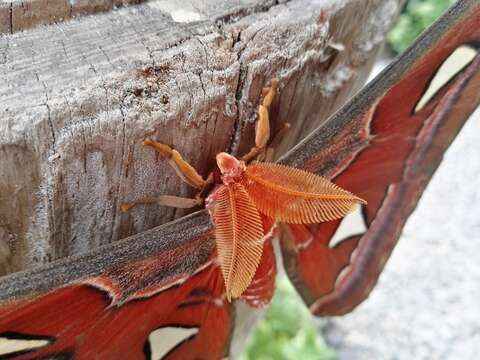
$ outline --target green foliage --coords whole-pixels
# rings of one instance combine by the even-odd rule
[[[398,52],[404,51],[416,38],[419,34],[429,26],[453,4],[457,0],[409,0],[403,12],[400,16],[397,23],[388,36],[388,40],[393,49]]]
[[[275,295],[272,304],[267,313],[265,318],[261,320],[252,339],[242,360],[328,360],[335,359],[335,352],[325,344],[319,333],[310,313],[286,277],[282,276],[277,281],[277,286]]]

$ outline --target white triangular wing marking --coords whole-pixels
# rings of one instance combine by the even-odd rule
[[[4,337],[0,337],[0,356],[14,353],[19,352],[34,350],[50,344],[51,341],[47,340],[39,339],[13,339]]]
[[[151,350],[152,359],[156,360],[161,359],[176,346],[188,338],[198,333],[199,329],[197,328],[168,327],[163,327],[155,330],[149,335],[149,339]]]
[[[354,210],[345,216],[342,220],[334,235],[330,240],[329,245],[330,248],[334,248],[336,246],[341,242],[354,235],[359,235],[365,233],[367,229],[366,223],[362,211],[362,206],[357,206]]]
[[[474,48],[466,45],[462,45],[455,49],[441,65],[431,81],[427,89],[415,107],[415,113],[423,109],[426,104],[435,96],[440,89],[444,86],[473,60],[478,53]]]

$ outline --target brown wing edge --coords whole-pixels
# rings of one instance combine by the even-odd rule
[[[207,212],[203,210],[169,223],[154,228],[84,254],[68,257],[34,269],[19,272],[8,275],[0,279],[0,303],[8,303],[23,298],[35,296],[69,284],[90,278],[112,273],[115,274],[122,266],[127,267],[133,263],[161,256],[164,253],[187,246],[193,239],[197,239],[193,248],[189,252],[179,251],[169,269],[161,269],[156,275],[155,281],[168,281],[169,277],[173,279],[182,273],[193,273],[200,267],[208,262],[214,252],[214,240],[212,235],[212,225]],[[128,289],[134,291],[141,289]]]

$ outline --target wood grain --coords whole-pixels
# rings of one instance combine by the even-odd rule
[[[3,1],[0,5],[0,33],[10,33],[27,30],[41,25],[58,23],[82,16],[92,14],[99,12],[111,11],[121,6],[142,2],[142,0],[22,0],[15,0],[11,1]]]

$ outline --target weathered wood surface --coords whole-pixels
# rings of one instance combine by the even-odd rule
[[[185,8],[173,2],[153,1],[75,20],[0,37],[0,272],[6,273],[28,268],[70,255],[81,253],[182,216],[186,212],[157,206],[139,207],[126,214],[120,212],[120,204],[143,196],[159,194],[192,195],[196,192],[179,181],[173,170],[152,151],[142,146],[142,139],[149,137],[174,146],[205,176],[213,168],[215,154],[220,151],[243,152],[252,145],[254,123],[261,88],[274,76],[281,80],[279,95],[273,105],[273,130],[288,121],[293,124],[278,150],[280,155],[329,116],[365,80],[378,48],[399,9],[401,0],[338,0],[296,0],[280,2],[253,0],[232,3],[218,0],[207,2],[188,2]]]
[[[22,0],[12,0],[14,1],[3,0],[0,4],[0,34],[5,33],[13,33],[19,31],[30,29],[39,25],[57,23],[84,15],[113,10],[118,7],[142,2],[142,0]]]

